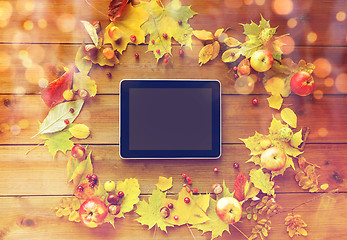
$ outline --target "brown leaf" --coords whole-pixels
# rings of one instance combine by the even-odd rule
[[[300,168],[303,169],[305,167],[307,160],[306,162],[306,158],[301,155],[301,156],[298,157],[298,163]]]
[[[108,12],[108,14],[110,21],[114,21],[121,16],[122,12],[126,5],[129,1],[130,0],[112,0],[109,5]]]
[[[300,172],[299,172],[295,175],[295,179],[298,183],[301,179],[302,178],[305,176],[305,173],[302,171]]]

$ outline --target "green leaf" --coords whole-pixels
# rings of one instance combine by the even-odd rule
[[[42,139],[46,139],[45,144],[43,145],[47,146],[49,151],[53,157],[54,159],[55,157],[57,152],[60,151],[64,153],[65,154],[67,150],[71,150],[74,145],[74,144],[70,139],[74,136],[69,132],[68,128],[64,130],[56,133],[53,133],[45,134],[39,137]]]
[[[168,178],[170,179],[160,176],[159,175],[159,180],[157,184],[156,185],[158,189],[164,192],[165,191],[166,191],[173,187],[172,182],[172,177]]]
[[[297,117],[293,110],[292,110],[289,108],[284,108],[281,112],[281,117],[285,123],[286,123],[290,126],[294,128],[298,127],[297,126]]]
[[[38,133],[34,136],[33,137],[37,136],[39,134],[52,133],[57,132],[62,130],[67,126],[65,122],[63,122],[67,119],[71,123],[76,119],[82,108],[84,101],[84,100],[79,99],[81,100],[74,101],[64,102],[57,105],[51,109],[47,116],[43,121],[40,127],[40,129]],[[71,110],[69,109],[74,109],[73,113],[69,111]]]
[[[223,192],[217,195],[217,199],[220,199],[224,197],[233,197],[234,195],[234,193],[231,193],[229,189],[226,185],[225,181],[223,179],[223,185],[222,183],[223,188]]]
[[[84,47],[84,43],[79,49],[76,54],[75,59],[75,64],[80,72],[86,75],[88,75],[90,71],[92,66],[92,62],[89,60],[85,59],[85,54],[83,49]]]
[[[251,155],[256,155],[260,154],[265,150],[260,147],[260,142],[263,138],[265,136],[257,132],[255,132],[255,135],[246,139],[239,139],[244,142],[246,147],[251,151]]]
[[[78,91],[80,89],[84,89],[87,91],[88,91],[90,97],[94,97],[96,95],[97,91],[97,86],[95,81],[90,79],[91,78],[83,73],[79,72],[80,73],[74,73],[73,82],[73,87],[74,91]]]
[[[91,39],[95,45],[96,46],[98,46],[99,42],[97,41],[99,41],[98,36],[96,30],[96,29],[93,25],[86,21],[81,21],[82,25],[83,24]]]
[[[152,191],[152,195],[151,195],[148,200],[148,204],[145,200],[143,200],[137,203],[137,209],[134,211],[141,216],[135,220],[143,225],[147,225],[149,229],[150,229],[156,225],[163,231],[167,232],[167,227],[172,227],[175,225],[165,222],[163,217],[161,216],[160,211],[163,205],[162,204],[162,199],[166,199],[166,193],[162,192],[158,189],[156,189]]]
[[[71,178],[73,173],[77,167],[80,161],[78,159],[71,157],[70,157],[67,164],[67,180],[69,181]]]
[[[137,179],[133,178],[129,178],[131,179],[126,179],[123,181],[118,181],[116,187],[116,192],[122,191],[124,193],[124,197],[122,199],[121,205],[121,209],[120,213],[116,215],[117,218],[121,218],[124,217],[124,213],[127,213],[133,210],[135,203],[136,205],[139,201],[139,196],[141,192],[139,188],[140,187]]]
[[[85,179],[88,174],[91,175],[93,174],[93,168],[91,160],[91,152],[90,152],[85,160],[81,161],[74,170],[69,180],[69,182],[73,181],[74,185],[76,186],[80,184]]]
[[[298,132],[297,132],[294,134],[293,135],[290,141],[290,145],[296,148],[297,148],[303,143],[302,136],[302,129]]]
[[[257,169],[259,170],[252,169],[250,172],[250,180],[254,185],[255,187],[260,189],[263,193],[265,193],[269,195],[274,195],[274,182],[270,180],[270,174],[266,173],[264,173],[262,169]]]
[[[210,198],[209,201],[209,207],[206,212],[208,216],[210,219],[207,221],[203,223],[199,224],[195,224],[190,227],[194,228],[202,231],[202,235],[203,234],[210,231],[212,235],[210,239],[214,239],[222,235],[224,231],[228,232],[230,235],[229,225],[221,220],[217,215],[215,209],[217,202],[217,201]]]

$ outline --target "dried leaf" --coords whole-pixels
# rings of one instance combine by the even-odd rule
[[[303,143],[302,136],[302,129],[298,132],[297,132],[294,134],[293,135],[290,141],[290,145],[296,148],[297,148]]]
[[[84,124],[74,124],[73,126],[68,129],[73,136],[74,137],[80,139],[85,139],[90,135],[90,131],[88,127]]]
[[[84,26],[89,35],[95,46],[98,46],[99,42],[98,35],[96,31],[96,29],[93,25],[86,21],[81,21],[81,22]]]
[[[109,5],[108,10],[108,16],[110,20],[111,21],[113,22],[114,21],[122,15],[123,10],[129,1],[130,0],[112,0]]]
[[[267,100],[269,104],[269,107],[279,110],[281,107],[283,102],[283,98],[279,95],[273,95],[269,97],[268,96]]]
[[[198,38],[198,39],[203,41],[214,40],[214,36],[212,32],[204,30],[194,30],[193,33],[194,36]]]
[[[213,53],[214,48],[212,44],[209,44],[205,46],[200,50],[199,55],[199,61],[200,67],[203,63],[204,64],[211,60]]]
[[[297,117],[293,110],[290,109],[290,108],[286,108],[281,111],[281,117],[283,120],[285,122],[290,126],[294,128],[298,127],[297,126]]]
[[[69,215],[68,220],[70,221],[79,222],[80,221],[79,217],[79,213],[76,211],[72,211]]]
[[[321,189],[325,191],[326,190],[329,188],[329,184],[325,183],[327,184],[322,184],[320,187]]]
[[[97,86],[95,81],[93,80],[91,80],[91,78],[83,73],[79,72],[74,74],[73,83],[73,87],[74,91],[78,91],[79,89],[83,89],[87,91],[88,92],[90,97],[94,97],[96,95],[97,91]]]
[[[165,191],[166,191],[173,187],[172,182],[172,177],[168,178],[167,178],[160,176],[159,175],[159,180],[157,184],[156,185],[158,189],[164,192]]]
[[[232,37],[229,37],[225,39],[224,42],[228,47],[238,47],[240,44],[241,46],[241,42],[240,42],[236,39]]]
[[[272,181],[270,181],[270,174],[266,173],[264,173],[262,169],[257,169],[259,170],[252,169],[250,172],[250,180],[254,185],[255,187],[260,189],[263,193],[265,193],[269,195],[274,195],[274,188],[273,190],[274,182]]]
[[[235,48],[231,48],[233,49],[229,49],[225,51],[222,55],[222,61],[227,63],[231,62],[235,62],[240,56],[239,49]]]
[[[213,49],[212,55],[210,60],[212,61],[213,60],[219,55],[220,47],[220,45],[218,41],[216,41],[212,43]]]

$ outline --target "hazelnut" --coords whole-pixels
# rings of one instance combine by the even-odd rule
[[[97,55],[98,50],[95,45],[91,44],[86,45],[84,47],[84,51],[86,55],[92,59],[96,57]]]
[[[213,184],[211,188],[212,192],[215,194],[219,194],[223,192],[223,186],[220,184]]]
[[[160,211],[161,216],[164,218],[165,218],[169,217],[170,213],[170,210],[166,207],[162,207]]]
[[[120,206],[118,205],[111,204],[110,206],[109,204],[108,211],[109,213],[113,215],[117,215],[120,211]]]
[[[83,89],[79,89],[77,93],[78,93],[78,96],[84,100],[88,98],[89,96],[89,94],[87,90]]]

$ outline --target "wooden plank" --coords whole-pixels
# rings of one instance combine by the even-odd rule
[[[205,29],[213,32],[218,28],[231,28],[230,34],[241,40],[245,39],[242,34],[243,30],[239,23],[248,23],[252,20],[258,23],[260,19],[260,12],[266,19],[270,19],[273,27],[279,26],[278,31],[279,35],[290,33],[297,45],[327,45],[342,46],[346,44],[345,36],[346,30],[344,23],[336,20],[336,15],[338,11],[346,12],[346,5],[342,2],[318,0],[313,3],[297,0],[287,2],[293,2],[293,10],[287,15],[281,15],[274,13],[274,5],[269,2],[263,1],[260,6],[254,2],[250,5],[243,4],[242,0],[222,1],[215,1],[209,0],[201,1],[197,0],[191,1],[183,0],[183,5],[191,5],[193,10],[199,13],[190,22],[194,29]],[[3,33],[0,37],[0,42],[50,43],[78,43],[89,39],[80,22],[82,20],[92,21],[101,20],[103,28],[109,23],[108,18],[102,14],[107,14],[107,9],[109,4],[109,0],[92,0],[88,1],[102,13],[97,12],[84,1],[69,1],[67,0],[53,1],[44,0],[37,4],[33,4],[26,7],[24,3],[13,4],[13,10],[12,15],[8,22],[3,23]],[[317,40],[312,43],[307,41],[307,33],[312,32],[317,33]],[[289,28],[287,25],[289,19],[295,19],[297,23],[295,28]],[[281,3],[282,9],[290,9],[290,6],[285,6]],[[24,28],[26,21],[32,21],[26,24],[30,27]],[[41,19],[45,20],[46,24],[42,26]],[[165,6],[169,1],[164,1]],[[315,14],[324,12],[326,14]]]
[[[98,176],[102,184],[108,180],[122,181],[127,178],[138,178],[142,194],[150,194],[155,187],[159,176],[173,177],[173,188],[168,192],[178,193],[184,183],[181,174],[185,172],[192,178],[192,188],[197,188],[200,193],[210,192],[211,186],[216,183],[222,183],[224,179],[228,187],[232,190],[234,182],[238,174],[238,170],[233,168],[233,162],[240,163],[240,169],[248,179],[249,171],[256,167],[251,163],[244,163],[250,158],[249,151],[242,145],[223,145],[222,157],[217,160],[122,160],[119,156],[119,146],[101,145],[92,145],[87,148],[92,151],[94,171]],[[67,183],[66,166],[70,153],[65,155],[59,152],[54,160],[46,147],[39,147],[26,156],[26,152],[32,146],[0,146],[0,174],[4,180],[0,187],[0,196],[13,195],[64,195],[73,193],[73,187]],[[306,146],[304,155],[307,160],[322,167],[316,171],[319,176],[319,184],[329,183],[329,191],[335,189],[346,191],[345,177],[347,173],[347,167],[342,156],[347,155],[346,144],[310,144]],[[299,169],[295,163],[297,170],[288,169],[285,174],[274,179],[280,188],[276,191],[280,193],[291,192],[304,192],[294,180],[294,176]],[[220,170],[217,174],[212,171],[216,167]]]
[[[159,230],[152,229],[148,231],[148,227],[142,225],[134,220],[139,216],[134,212],[127,214],[125,218],[116,220],[116,230],[110,224],[106,224],[94,229],[89,229],[78,223],[73,223],[63,219],[57,218],[51,208],[59,205],[60,197],[44,197],[23,197],[19,198],[5,197],[0,197],[0,212],[4,217],[0,219],[0,235],[4,240],[21,239],[21,238],[38,240],[43,239],[82,239],[86,240],[91,239],[138,239],[141,233],[141,239],[192,239],[192,235],[186,226],[169,228],[167,234]],[[319,198],[303,206],[296,209],[294,213],[301,214],[304,220],[308,225],[307,229],[308,233],[307,239],[325,239],[329,238],[338,239],[343,239],[347,236],[345,232],[347,219],[344,212],[347,201],[347,193],[339,193],[332,196],[326,195]],[[271,218],[272,224],[272,228],[267,239],[271,240],[280,239],[290,239],[286,231],[284,219],[289,211],[299,203],[308,201],[318,195],[314,194],[286,194],[282,195],[278,195],[277,202],[281,204],[284,208],[284,212]],[[251,230],[254,225],[253,221],[244,220],[235,225],[247,235],[251,236]],[[235,228],[230,226],[231,236],[226,233],[221,237],[216,239],[228,239],[232,236],[233,239],[245,239]],[[192,233],[196,239],[211,239],[211,233],[201,235],[201,232],[195,229],[191,229]]]
[[[201,47],[201,43],[199,46],[194,46],[192,50],[184,48],[185,52],[184,56],[179,56],[178,52],[181,47],[173,46],[173,56],[166,65],[161,60],[158,65],[152,53],[146,53],[147,49],[147,45],[136,46],[132,45],[128,47],[128,49],[120,58],[120,64],[112,68],[108,67],[100,67],[95,65],[91,71],[91,78],[97,82],[98,88],[98,93],[102,94],[119,93],[119,80],[126,79],[205,79],[217,79],[221,81],[222,85],[222,93],[228,93],[237,94],[234,88],[235,82],[231,64],[230,68],[218,58],[212,62],[200,67],[198,63],[198,57]],[[35,94],[41,92],[42,83],[51,81],[59,76],[56,71],[51,70],[61,65],[72,67],[74,63],[75,55],[79,47],[76,45],[62,45],[52,44],[48,45],[36,44],[32,45],[28,44],[22,45],[0,45],[0,52],[5,53],[8,57],[3,60],[5,64],[0,72],[0,80],[2,84],[0,90],[0,94],[19,93],[26,93]],[[318,70],[325,69],[327,74],[319,75],[314,74],[316,85],[316,89],[320,91],[324,94],[339,94],[344,92],[339,91],[334,82],[339,74],[347,72],[347,67],[345,63],[347,60],[347,47],[296,47],[292,53],[283,56],[291,58],[297,63],[301,58],[308,62],[313,62],[319,58],[323,58],[327,60],[331,67],[330,72],[327,64],[317,66]],[[252,93],[257,94],[267,94],[262,84],[258,81]],[[135,53],[139,53],[140,57],[137,61],[134,56]],[[111,79],[105,75],[109,72],[112,74]],[[330,81],[326,81],[326,77],[329,77]]]
[[[312,129],[308,139],[308,143],[347,143],[347,137],[345,133],[347,112],[346,106],[346,97],[343,95],[325,95],[322,99],[316,101],[312,96],[306,97],[292,96],[284,100],[284,106],[288,106],[298,115],[298,129],[305,127]],[[273,113],[279,120],[278,111],[269,108],[265,95],[222,95],[222,103],[223,143],[242,143],[239,139],[254,135],[254,130],[267,135]],[[43,121],[49,110],[42,101],[39,95],[22,95],[14,96],[3,95],[0,99],[9,99],[11,104],[7,107],[3,104],[0,105],[0,122],[5,124],[9,129],[0,134],[0,143],[5,144],[36,144],[42,142],[38,137],[31,139],[38,131],[38,121]],[[114,144],[118,143],[119,133],[119,128],[118,124],[119,118],[119,95],[99,95],[86,103],[76,122],[88,125],[92,133],[90,138],[80,142],[85,143]],[[28,126],[18,133],[18,127],[23,119],[28,121]],[[259,101],[257,106],[252,105],[252,98],[258,97]]]

